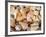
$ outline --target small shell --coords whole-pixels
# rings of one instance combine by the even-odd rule
[[[27,15],[27,21],[32,22],[32,18],[33,16],[32,12],[29,12]]]
[[[22,15],[20,14],[22,13],[18,13],[16,20],[19,21],[23,20],[24,19]]]
[[[28,28],[28,24],[27,23],[19,22],[19,23],[24,31],[25,30]]]
[[[30,24],[31,27],[35,26],[39,26],[39,23],[37,22],[32,23],[34,24]]]
[[[14,12],[14,18],[16,19],[18,15],[18,13],[20,13],[19,9],[16,9]]]
[[[15,8],[14,7],[12,4],[10,7],[10,12],[13,13],[14,13]]]
[[[22,13],[23,18],[26,18],[26,10],[24,9],[20,9],[21,15]]]
[[[34,15],[38,15],[39,13],[39,11],[34,11],[33,13]]]
[[[17,25],[16,24],[15,29],[20,31],[21,30],[21,26],[19,25]]]
[[[13,27],[15,27],[15,19],[12,19],[11,17],[10,21],[10,25]]]
[[[36,7],[32,6],[31,5],[30,10],[35,10],[35,8]]]
[[[33,16],[32,18],[34,22],[39,22],[41,20],[37,17],[39,16]]]
[[[33,26],[35,27],[31,27],[31,31],[35,31],[40,27],[38,26]]]
[[[32,24],[30,24],[31,28],[30,26],[32,32],[33,31],[34,31],[38,29],[39,27],[39,23],[35,22]]]

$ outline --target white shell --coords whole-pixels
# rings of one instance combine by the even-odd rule
[[[20,25],[16,25],[15,28],[17,30],[21,30],[21,26]]]

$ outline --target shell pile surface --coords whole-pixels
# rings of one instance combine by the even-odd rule
[[[10,25],[12,28],[11,28],[11,31],[35,31],[39,29],[40,30],[41,27],[41,14],[40,14],[41,12],[40,12],[41,11],[41,6],[24,6],[24,5],[12,5],[10,7]],[[14,27],[14,28],[13,27]],[[13,29],[12,29],[13,28]]]

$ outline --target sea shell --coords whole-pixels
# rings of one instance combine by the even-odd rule
[[[10,21],[10,26],[15,27],[15,19],[11,18]]]
[[[31,31],[35,31],[40,27],[38,26],[33,26],[35,27],[31,27]]]
[[[31,31],[35,31],[36,30],[39,28],[39,23],[37,22],[32,23],[34,24],[30,24]]]
[[[34,11],[33,13],[34,15],[38,15],[39,13],[39,11]]]
[[[12,5],[10,7],[10,12],[13,13],[14,13],[15,9],[14,7],[16,6]]]
[[[26,18],[26,10],[24,9],[20,9],[21,15],[22,13],[23,18]]]
[[[40,20],[38,16],[33,16],[32,18],[35,23],[36,21],[39,22]]]
[[[37,26],[39,25],[39,22],[35,22],[29,25],[32,26],[30,27]]]
[[[33,13],[30,11],[27,15],[27,21],[32,22]]]
[[[21,30],[21,26],[19,25],[17,25],[16,24],[15,29],[20,31]]]
[[[28,28],[28,24],[27,23],[19,22],[19,23],[24,31],[25,30]]]
[[[14,12],[14,18],[16,19],[18,15],[19,11],[20,13],[19,9],[16,9]]]
[[[19,21],[23,20],[24,19],[22,15],[20,14],[22,13],[18,13],[16,20]]]

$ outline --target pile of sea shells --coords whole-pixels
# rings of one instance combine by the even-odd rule
[[[11,5],[10,8],[10,23],[11,31],[37,31],[41,29],[41,11],[40,13],[41,9],[41,6],[32,6],[20,5]]]

